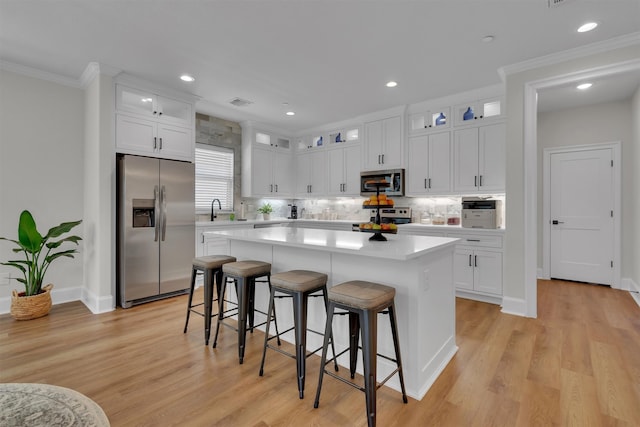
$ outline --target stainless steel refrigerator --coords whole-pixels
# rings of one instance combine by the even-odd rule
[[[118,155],[117,162],[118,191],[117,198],[117,269],[117,299],[122,307],[127,308],[137,304],[188,292],[195,246],[195,172],[193,163],[128,155]]]

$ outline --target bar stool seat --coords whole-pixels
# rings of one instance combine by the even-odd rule
[[[321,363],[320,374],[314,407],[318,409],[323,377],[324,373],[365,392],[366,399],[366,410],[369,427],[374,427],[376,423],[376,390],[394,375],[398,374],[404,403],[408,403],[403,377],[395,310],[395,288],[377,283],[355,280],[336,285],[328,290],[328,297],[329,303]],[[334,359],[348,351],[350,352],[350,368],[351,380],[355,377],[357,359],[359,335],[362,331],[362,342],[364,387],[340,377],[326,369],[326,365],[332,361],[326,359],[328,343],[332,333],[332,321],[336,308],[345,310],[349,317],[350,343],[348,348],[334,356]],[[395,359],[377,353],[377,317],[378,313],[389,314],[390,323],[395,352]],[[380,383],[377,382],[377,356],[379,356],[396,363],[396,369]]]
[[[307,331],[322,335],[321,333],[307,328],[307,317],[308,297],[323,296],[325,312],[327,308],[327,292],[326,285],[328,276],[326,274],[307,270],[292,270],[271,275],[271,287],[268,312],[271,314],[274,309],[274,302],[277,292],[292,298],[293,302],[294,326],[269,338],[270,317],[268,318],[265,330],[265,338],[261,365],[259,375],[263,377],[267,348],[277,351],[289,357],[296,359],[299,399],[303,399],[305,382],[306,358],[322,349],[321,347],[307,353],[306,346],[306,339]],[[268,344],[270,340],[274,339],[294,329],[296,353],[292,354]],[[335,362],[335,369],[338,369],[337,362]]]
[[[267,321],[254,326],[254,312],[257,311],[266,315],[269,319],[269,314],[255,309],[254,305],[255,287],[258,278],[265,277],[267,278],[261,282],[266,282],[271,289],[270,279],[271,275],[271,263],[254,260],[245,260],[227,263],[222,266],[222,275],[220,295],[218,299],[219,309],[213,348],[216,348],[219,329],[221,324],[236,330],[238,334],[238,347],[239,363],[242,364],[244,357],[246,340],[247,320],[249,324],[249,330],[253,332],[254,327],[264,325]],[[224,311],[224,296],[228,279],[233,279],[236,285],[237,305],[235,309]],[[223,320],[237,314],[237,328],[223,321]]]
[[[191,312],[204,317],[205,321],[205,345],[207,345],[210,337],[211,322],[211,318],[218,314],[212,314],[212,308],[213,302],[217,300],[213,298],[214,294],[213,289],[215,277],[217,295],[220,296],[220,291],[222,276],[222,265],[236,261],[236,257],[224,255],[213,255],[192,258],[192,271],[186,318],[183,334],[187,332],[188,325]],[[203,303],[193,304],[193,297],[195,286],[195,279],[198,274],[204,274],[204,298]],[[203,306],[204,312],[198,311],[199,306]]]

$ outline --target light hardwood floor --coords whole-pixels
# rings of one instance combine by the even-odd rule
[[[325,377],[319,409],[313,408],[320,357],[309,357],[305,400],[298,399],[294,360],[270,351],[263,378],[258,376],[264,334],[258,331],[248,338],[244,365],[238,365],[235,332],[223,328],[217,350],[203,344],[203,319],[193,315],[188,334],[182,333],[187,297],[183,296],[95,316],[80,302],[55,305],[48,317],[30,321],[16,322],[7,315],[0,316],[0,382],[31,382],[55,384],[77,390],[99,403],[115,426],[365,426],[364,394],[333,379]],[[529,319],[500,313],[498,306],[461,299],[457,300],[457,336],[458,352],[421,402],[411,399],[403,405],[400,394],[383,386],[378,393],[378,426],[640,426],[640,309],[628,293],[600,286],[554,281],[538,281],[539,318]]]

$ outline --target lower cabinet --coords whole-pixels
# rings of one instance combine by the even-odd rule
[[[503,292],[503,234],[499,231],[492,232],[488,230],[482,233],[478,232],[473,234],[461,230],[447,233],[447,237],[460,238],[454,253],[454,283],[458,295],[487,302],[500,303]]]
[[[457,247],[454,253],[454,282],[456,289],[474,291],[478,292],[498,295],[502,295],[502,253],[498,252],[468,249]]]
[[[228,255],[228,250],[227,239],[222,236],[209,235],[205,236],[204,233],[211,231],[218,231],[232,229],[250,229],[254,228],[253,224],[244,224],[242,225],[230,225],[208,226],[196,226],[196,257],[212,255]]]

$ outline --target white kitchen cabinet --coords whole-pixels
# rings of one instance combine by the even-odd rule
[[[285,198],[292,197],[294,193],[293,181],[295,176],[293,166],[292,144],[289,138],[266,132],[255,130],[251,124],[242,123],[242,161],[241,172],[242,176],[241,191],[243,197],[272,197]]]
[[[506,159],[505,152],[506,146],[505,127],[503,123],[462,129],[454,131],[454,160],[453,164],[454,174],[454,192],[466,193],[481,192],[502,192],[505,188],[505,163]]]
[[[502,295],[502,253],[490,251],[468,249],[457,247],[454,253],[454,284],[457,289],[498,295]]]
[[[402,123],[402,116],[396,116],[365,123],[365,169],[373,170],[401,168],[403,164]]]
[[[441,107],[437,108],[431,108],[415,112],[409,115],[409,134],[417,134],[424,133],[427,131],[441,131],[450,128],[451,121],[450,114],[450,107]]]
[[[116,84],[116,108],[118,112],[126,112],[130,114],[136,115],[141,118],[154,119],[165,123],[169,123],[184,127],[191,127],[194,119],[193,114],[193,107],[190,103],[163,96],[153,92],[131,87],[121,84]]]
[[[503,111],[503,102],[501,97],[484,99],[456,105],[454,108],[454,121],[456,126],[477,125],[491,121],[504,118]]]
[[[451,155],[450,132],[439,133],[408,137],[408,167],[406,173],[406,189],[407,195],[422,195],[445,194],[451,191]]]
[[[254,147],[252,151],[252,166],[250,177],[253,196],[272,197],[289,197],[293,195],[291,172],[293,164],[293,160],[290,153],[272,150],[268,148]]]
[[[228,250],[227,239],[223,236],[209,235],[205,237],[204,232],[227,230],[234,229],[250,229],[254,228],[254,224],[244,224],[239,222],[236,224],[212,225],[196,225],[196,234],[195,238],[196,244],[196,257],[211,255],[228,255]],[[216,224],[215,221],[209,224]]]
[[[488,230],[485,232],[472,234],[466,231],[459,230],[447,233],[447,237],[460,238],[454,253],[454,283],[458,291],[462,292],[464,296],[472,296],[480,299],[484,296],[490,298],[501,297],[503,285],[503,253],[502,246],[503,240],[501,232],[492,232]],[[486,302],[500,302],[490,299]]]
[[[309,151],[298,153],[295,160],[296,174],[296,180],[295,194],[299,197],[317,197],[326,195],[326,154],[324,150],[309,150]]]
[[[116,114],[116,148],[119,153],[133,154],[189,161],[193,161],[195,145],[191,129],[139,118],[121,114]]]
[[[141,155],[162,158],[194,162],[195,145],[194,114],[193,103],[161,95],[155,92],[119,83],[116,86],[116,151],[120,153]]]
[[[327,171],[329,184],[328,187],[328,194],[332,196],[359,196],[360,192],[360,177],[361,161],[362,157],[360,144],[347,144],[341,147],[336,147],[329,149],[327,154],[328,162]]]

